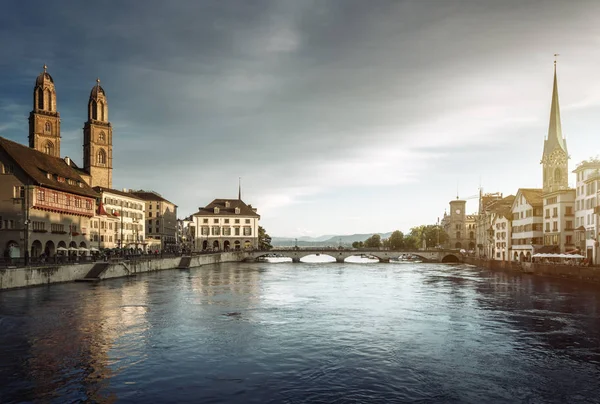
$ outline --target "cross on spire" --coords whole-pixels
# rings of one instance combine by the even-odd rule
[[[47,69],[47,65],[45,64],[43,65],[44,73],[46,73]]]

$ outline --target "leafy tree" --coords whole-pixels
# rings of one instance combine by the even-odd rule
[[[385,238],[387,239],[382,239],[382,245],[385,249],[389,249],[390,247],[390,245],[389,238]]]
[[[389,248],[393,250],[399,250],[405,247],[404,235],[401,231],[397,230],[391,234],[391,235],[388,240],[389,240]]]
[[[355,248],[363,248],[364,244],[362,241],[356,241],[352,243],[352,247]]]
[[[433,225],[422,225],[410,229],[410,236],[414,237],[416,244],[417,248],[422,246],[423,240],[425,240],[428,247],[432,247],[438,245],[438,233],[439,235],[439,244],[444,244],[448,239],[448,235],[441,226]]]
[[[417,244],[418,242],[417,238],[416,238],[412,235],[409,234],[408,236],[405,236],[403,241],[404,243],[404,248],[409,249],[413,249],[418,248]]]
[[[265,230],[262,226],[259,226],[258,231],[258,245],[260,250],[268,250],[272,249],[271,240],[271,236],[268,235]]]
[[[364,247],[371,248],[377,248],[381,247],[382,243],[381,242],[381,236],[378,234],[374,234],[366,240],[364,242]]]

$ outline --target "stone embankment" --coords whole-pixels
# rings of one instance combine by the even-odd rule
[[[482,267],[493,270],[500,270],[511,271],[530,274],[582,281],[600,284],[600,267],[592,267],[568,265],[541,263],[516,262],[493,260],[483,260],[471,257],[465,257],[464,261],[465,263]]]
[[[244,260],[247,255],[243,252],[226,252],[189,256],[179,256],[160,258],[149,258],[137,257],[133,259],[113,260],[109,262],[98,262],[75,264],[49,264],[45,266],[37,266],[17,268],[0,268],[0,290],[19,288],[66,282],[81,281],[99,281],[105,279],[129,276],[133,276],[139,273],[149,272],[169,269],[199,267],[200,266],[225,262],[238,262]]]

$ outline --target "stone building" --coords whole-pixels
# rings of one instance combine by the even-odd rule
[[[479,199],[479,205],[476,223],[476,253],[478,257],[492,257],[491,247],[493,246],[494,242],[492,235],[490,232],[492,225],[492,213],[490,207],[494,202],[502,199],[502,193],[489,193],[483,194],[480,188]]]
[[[88,103],[88,119],[84,125],[84,143],[83,147],[84,165],[84,171],[90,175],[90,185],[94,187],[98,186],[107,189],[112,189],[112,183],[113,156],[112,145],[112,128],[111,124],[108,120],[108,103],[104,89],[100,85],[100,80],[97,78],[97,84],[92,88]]]
[[[220,250],[234,250],[253,248],[258,248],[258,224],[260,217],[257,213],[257,209],[244,203],[241,199],[215,199],[210,204],[205,207],[201,207],[198,212],[192,215],[197,230],[195,244],[195,250],[201,250],[213,249]]]
[[[492,237],[491,250],[486,251],[487,257],[494,259],[511,260],[512,236],[512,205],[515,199],[515,195],[510,195],[499,200],[495,200],[488,205],[488,210],[490,214],[491,220],[490,232]]]
[[[130,193],[144,201],[144,213],[146,222],[145,231],[146,243],[157,245],[156,241],[160,241],[160,250],[174,250],[177,246],[177,206],[164,198],[159,194],[153,191],[136,190],[138,191],[129,190]],[[151,240],[155,240],[154,244]]]
[[[90,219],[94,216],[97,194],[81,177],[76,169],[72,168],[68,158],[62,159],[50,153],[43,152],[0,137],[0,243],[5,257],[24,257],[27,250],[29,257],[37,257],[44,253],[48,256],[55,256],[59,251],[63,254],[77,254],[90,248]],[[58,143],[53,143],[53,147],[58,147]]]
[[[441,224],[448,236],[448,240],[445,247],[452,248],[465,249],[467,246],[467,241],[465,236],[466,228],[466,215],[465,211],[466,207],[466,201],[458,199],[450,201],[450,213],[448,216],[445,212]]]

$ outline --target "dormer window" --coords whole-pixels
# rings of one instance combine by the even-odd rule
[[[235,210],[235,214],[240,214],[240,210],[239,207],[236,207]]]
[[[218,207],[214,207],[214,212],[215,214],[219,214],[219,210],[220,211]]]
[[[230,207],[230,202],[228,201],[225,202],[225,207],[228,208]]]

